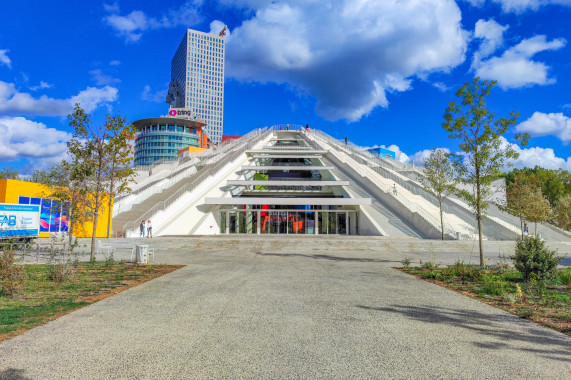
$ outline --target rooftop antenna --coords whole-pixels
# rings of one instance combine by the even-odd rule
[[[227,28],[226,24],[219,34],[220,37],[224,37],[226,34]]]

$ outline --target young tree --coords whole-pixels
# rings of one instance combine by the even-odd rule
[[[509,144],[505,144],[503,137],[515,124],[518,114],[512,111],[510,117],[497,119],[494,113],[488,111],[485,100],[495,85],[495,81],[481,81],[477,77],[470,82],[466,83],[457,91],[456,96],[461,99],[460,103],[450,102],[445,112],[443,127],[449,134],[449,138],[458,140],[461,153],[451,155],[455,169],[458,174],[460,181],[473,187],[473,192],[464,191],[460,194],[470,205],[473,209],[477,220],[479,239],[480,265],[484,266],[484,253],[482,235],[482,220],[485,216],[487,201],[492,192],[491,185],[494,179],[499,177],[502,169],[512,159],[517,158],[518,154]],[[528,134],[515,136],[524,146],[527,142]]]
[[[520,219],[521,234],[522,240],[524,237],[524,223],[526,219],[526,213],[529,203],[529,195],[537,189],[537,181],[532,177],[527,176],[520,171],[514,179],[512,183],[508,186],[506,194],[507,200],[507,204],[504,210],[516,216]]]
[[[113,116],[107,115],[105,124],[98,127],[93,127],[89,115],[76,103],[73,113],[68,116],[70,123],[74,130],[73,138],[67,143],[74,165],[70,168],[74,177],[77,173],[77,178],[87,178],[84,182],[88,187],[89,196],[93,201],[93,225],[91,247],[91,259],[94,260],[96,248],[95,247],[97,226],[99,218],[99,211],[107,195],[104,193],[109,173],[110,162],[116,147],[122,145],[114,141],[130,135],[130,126],[126,126],[123,118],[119,115]]]
[[[122,133],[116,135],[109,139],[109,169],[107,174],[108,182],[108,204],[107,237],[110,238],[110,233],[112,214],[112,204],[116,194],[126,192],[130,190],[129,185],[133,180],[135,172],[129,165],[133,159],[132,152],[132,147],[129,143],[129,139],[135,134],[136,130],[132,124],[128,124],[126,120],[118,115],[114,117],[114,121]]]
[[[89,194],[89,189],[87,185],[88,172],[79,168],[80,162],[68,161],[64,160],[59,164],[53,166],[49,169],[44,171],[34,171],[32,178],[33,182],[41,183],[49,187],[50,190],[46,197],[58,200],[61,202],[68,219],[69,244],[70,250],[73,245],[73,241],[74,231],[84,228],[85,224],[92,220],[93,216],[91,211],[93,207],[91,204],[92,198]],[[75,159],[72,155],[71,160]]]
[[[539,188],[535,188],[528,194],[527,199],[527,204],[524,211],[526,219],[534,223],[534,234],[537,238],[537,223],[545,222],[551,217],[552,211],[549,201],[545,198]]]
[[[441,239],[444,240],[444,228],[442,202],[451,194],[455,192],[455,182],[454,177],[455,173],[449,158],[449,154],[442,149],[433,149],[428,157],[424,159],[425,168],[424,172],[425,176],[419,179],[426,191],[433,195],[438,199],[440,212],[441,230]]]
[[[555,209],[555,221],[557,225],[561,228],[565,230],[571,230],[571,196],[567,196],[559,201]]]

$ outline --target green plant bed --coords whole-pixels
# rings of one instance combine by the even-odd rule
[[[571,336],[571,284],[567,280],[571,275],[571,268],[557,269],[553,276],[538,282],[532,275],[530,281],[525,282],[521,273],[504,265],[482,269],[476,266],[459,263],[449,267],[441,268],[431,266],[400,268],[395,268],[425,280],[456,291],[521,317],[555,329]]]
[[[50,280],[50,275],[53,271],[53,265],[46,264],[32,265],[24,265],[25,278],[22,288],[11,298],[7,296],[0,296],[0,341],[19,334],[82,307],[182,267],[177,265],[140,266],[122,263],[113,263],[97,262],[93,263],[79,263],[69,268],[69,275],[60,282]]]

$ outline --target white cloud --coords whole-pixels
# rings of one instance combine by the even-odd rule
[[[558,5],[571,6],[571,0],[493,0],[495,3],[500,4],[504,12],[522,13],[529,10],[533,11],[537,10],[541,7],[549,5]]]
[[[47,89],[52,87],[52,85],[46,82],[42,81],[41,80],[39,85],[29,87],[30,90],[35,91],[42,89]]]
[[[325,2],[299,0],[285,1],[276,0],[272,2],[234,1],[236,5],[260,5],[252,17],[233,30],[227,45],[227,75],[243,81],[286,83],[294,90],[317,98],[316,111],[327,120],[346,119],[355,122],[378,106],[388,107],[387,92],[405,91],[410,88],[412,78],[434,72],[447,72],[464,61],[468,37],[461,25],[461,13],[454,0],[352,0]]]
[[[27,115],[56,116],[64,116],[72,112],[75,103],[80,103],[83,108],[86,112],[91,112],[100,106],[116,100],[118,92],[116,88],[108,86],[100,88],[87,87],[87,89],[68,99],[55,99],[43,95],[36,99],[28,93],[23,93],[18,91],[14,84],[0,81],[0,113],[16,115],[20,114]]]
[[[540,112],[535,112],[530,118],[519,124],[515,129],[519,132],[527,132],[532,136],[538,136],[553,135],[560,139],[564,144],[568,144],[571,140],[571,118],[566,116],[561,113],[551,113],[547,114]]]
[[[144,100],[153,102],[158,103],[165,103],[168,89],[165,87],[164,89],[158,90],[153,92],[150,86],[151,85],[145,85],[143,91],[140,97]]]
[[[549,50],[557,50],[566,45],[566,39],[555,39],[548,42],[543,34],[523,41],[507,50],[500,56],[493,57],[485,61],[474,61],[473,66],[476,72],[476,75],[484,79],[488,79],[497,80],[499,85],[504,89],[521,87],[535,84],[540,85],[555,83],[555,79],[547,77],[549,68],[545,63],[533,61],[532,58],[538,52]]]
[[[112,66],[117,66],[121,64],[121,62],[117,60],[113,60],[109,62],[109,65]]]
[[[451,88],[442,82],[435,82],[431,84],[433,85],[433,86],[442,92],[445,92],[449,90]]]
[[[0,160],[5,161],[10,161],[25,158],[43,158],[52,157],[60,161],[67,152],[67,141],[72,137],[69,133],[52,128],[48,128],[45,124],[32,121],[22,117],[0,117],[0,135],[3,137],[0,140]]]
[[[474,37],[482,40],[482,41],[478,50],[475,54],[475,61],[478,61],[489,56],[494,53],[497,49],[503,45],[503,34],[510,26],[503,26],[492,19],[487,21],[481,19],[476,22],[474,34]]]
[[[100,69],[95,69],[88,72],[92,75],[92,80],[95,81],[96,85],[100,86],[104,85],[120,83],[122,81],[121,80],[117,78],[113,78],[112,76],[106,74]]]
[[[510,143],[504,138],[502,138],[504,146],[510,145],[520,155],[517,159],[512,161],[513,166],[518,168],[539,166],[548,169],[558,169],[560,168],[566,170],[571,171],[571,156],[566,159],[556,156],[552,148],[544,148],[538,147],[522,148],[516,144]]]
[[[408,155],[401,151],[400,147],[396,145],[393,144],[388,146],[382,145],[381,146],[381,147],[392,151],[395,152],[395,160],[402,163],[410,162],[410,159]]]
[[[9,68],[11,68],[11,60],[7,55],[7,53],[10,51],[7,49],[0,49],[0,64],[2,64],[8,67]]]
[[[104,22],[116,31],[119,36],[125,38],[126,42],[137,42],[142,36],[143,32],[154,29],[178,27],[179,26],[189,27],[198,23],[201,19],[199,12],[199,8],[202,4],[203,0],[187,0],[181,7],[169,9],[158,18],[149,16],[141,10],[135,10],[124,16],[120,15],[118,6],[104,6],[105,10],[111,13],[111,14],[103,18]]]
[[[112,13],[118,13],[120,10],[119,6],[117,2],[115,2],[111,4],[103,4],[105,11]]]
[[[432,149],[427,149],[420,151],[410,156],[408,162],[414,163],[415,165],[424,166],[424,160],[428,157],[429,157],[432,152]],[[436,148],[445,151],[446,153],[450,153],[450,150],[447,148]]]

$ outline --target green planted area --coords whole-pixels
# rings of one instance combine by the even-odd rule
[[[540,274],[526,270],[522,270],[525,274],[505,264],[500,264],[483,268],[458,262],[452,266],[440,267],[432,262],[423,264],[417,267],[412,267],[403,261],[405,267],[400,269],[405,272],[454,290],[510,312],[520,317],[532,320],[560,331],[571,336],[571,268],[552,268],[548,265],[540,266],[541,270],[548,269]]]
[[[130,287],[180,268],[182,266],[141,266],[112,261],[89,263],[58,263],[21,266],[13,263],[10,253],[3,254],[0,251],[0,259],[5,259],[0,266],[0,341],[32,328],[74,310],[92,303]]]

